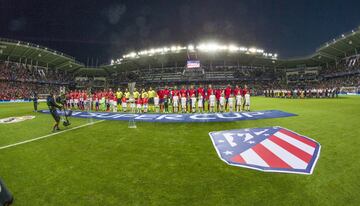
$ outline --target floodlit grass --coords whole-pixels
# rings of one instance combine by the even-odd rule
[[[313,99],[305,100],[269,99],[258,97],[252,99],[252,110],[277,109],[299,115],[294,117],[221,123],[137,123],[137,129],[127,129],[128,122],[108,121],[59,134],[39,141],[0,150],[0,175],[15,196],[15,205],[75,205],[79,206],[116,205],[360,205],[360,97],[342,97],[338,99]],[[214,131],[241,128],[265,127],[267,126],[281,126],[317,140],[322,146],[320,157],[313,174],[309,176],[292,174],[266,173],[227,165],[219,159],[208,135],[209,131]],[[52,124],[51,115],[37,114],[35,119],[13,124],[0,124],[0,147],[45,135],[50,133]],[[12,116],[33,115],[32,104],[26,103],[0,104],[0,118]],[[92,120],[71,118],[72,127],[85,124]],[[39,107],[46,108],[43,102]]]

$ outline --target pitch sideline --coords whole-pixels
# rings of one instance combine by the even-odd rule
[[[8,145],[0,147],[0,151],[1,150],[13,147],[24,144],[36,141],[49,137],[57,135],[63,133],[73,130],[88,126],[93,125],[104,121],[106,120],[100,120],[98,121],[81,125],[76,127],[61,131],[54,133],[53,133],[39,137],[32,139],[27,140],[20,142]]]

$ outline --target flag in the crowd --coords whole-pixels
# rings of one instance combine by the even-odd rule
[[[312,174],[315,165],[320,153],[320,144],[314,140],[284,128],[278,127],[268,127],[264,128],[244,129],[215,132],[211,132],[210,135],[211,139],[220,158],[227,163],[231,165],[254,169],[264,171],[305,174]]]

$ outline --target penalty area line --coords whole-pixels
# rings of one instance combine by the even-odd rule
[[[27,140],[12,144],[0,147],[0,151],[1,150],[17,146],[28,143],[36,141],[47,138],[53,136],[70,131],[84,127],[92,125],[105,121],[106,120],[100,120],[98,121],[81,125],[76,127],[61,131],[54,133],[53,133],[39,137]]]

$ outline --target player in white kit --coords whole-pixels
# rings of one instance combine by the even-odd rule
[[[181,98],[181,104],[182,112],[185,113],[186,113],[186,102],[187,100],[184,94]]]
[[[196,98],[194,93],[191,98],[191,104],[192,112],[195,113],[196,111]]]
[[[232,94],[231,94],[229,98],[228,99],[229,112],[233,112],[234,104],[234,98]]]
[[[159,110],[159,96],[158,95],[154,97],[154,102],[155,112],[157,112],[158,114]]]
[[[251,94],[247,93],[245,95],[245,109],[246,111],[250,111],[250,95]]]
[[[174,95],[172,99],[173,108],[173,112],[177,113],[178,111],[179,96],[175,95]]]
[[[209,97],[210,111],[211,112],[215,112],[215,107],[216,97],[212,92],[211,95]]]
[[[242,106],[241,108],[242,102],[242,97],[240,93],[236,95],[236,112],[241,112],[242,110]]]
[[[109,100],[110,110],[111,111],[113,111],[113,107],[114,103],[113,105],[113,100],[110,96],[108,102]]]
[[[135,113],[136,106],[135,101],[135,99],[133,98],[131,98],[129,99],[130,103],[130,107],[131,113]]]
[[[74,104],[76,105],[76,109],[79,109],[79,99],[77,98],[74,99]]]
[[[224,95],[224,93],[222,93],[220,98],[219,101],[220,106],[219,109],[220,107],[220,112],[224,112],[225,106],[225,100],[226,102]]]
[[[203,97],[200,93],[198,100],[198,112],[201,113],[203,112],[203,105],[204,107],[203,102]]]

